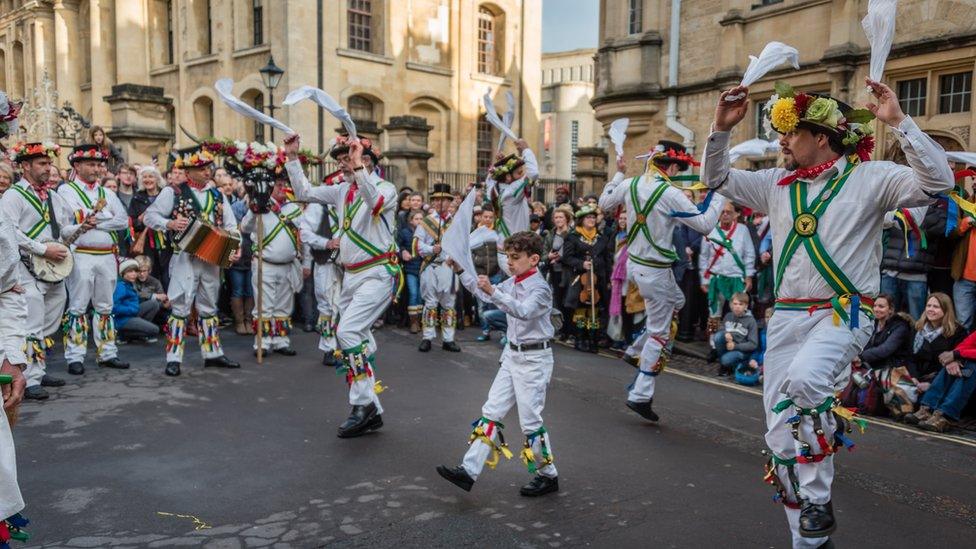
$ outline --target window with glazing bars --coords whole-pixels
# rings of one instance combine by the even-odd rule
[[[263,30],[263,0],[253,0],[252,3],[253,45],[257,46],[264,43]]]
[[[642,22],[643,0],[630,0],[629,7],[629,34],[636,34],[642,32]]]
[[[965,112],[970,112],[972,80],[972,72],[949,74],[940,76],[939,112],[942,114]]]
[[[495,33],[495,19],[493,14],[486,8],[479,8],[478,19],[478,72],[484,74],[496,74],[497,70],[496,64]]]
[[[477,128],[477,171],[480,179],[484,177],[493,160],[493,134],[491,125],[483,115],[478,119]]]
[[[923,116],[926,112],[927,90],[927,78],[918,78],[916,79],[905,80],[897,82],[897,94],[901,108],[907,114],[911,116]]]
[[[579,141],[579,122],[574,119],[571,123],[571,173],[575,174],[577,167],[577,156]]]
[[[348,13],[349,49],[372,52],[372,0],[349,0],[348,5]]]

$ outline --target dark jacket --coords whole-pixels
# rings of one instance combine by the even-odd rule
[[[879,331],[875,321],[875,329],[860,356],[861,361],[864,365],[873,369],[901,366],[909,363],[912,352],[912,329],[908,322],[899,315],[895,315],[886,322],[884,328]]]
[[[605,234],[598,231],[596,240],[592,244],[584,241],[579,233],[574,230],[567,236],[563,246],[561,261],[564,268],[564,273],[570,277],[570,284],[567,294],[565,304],[566,308],[575,308],[579,306],[579,299],[582,288],[577,280],[580,275],[587,271],[582,267],[588,255],[593,263],[593,270],[596,277],[595,288],[604,299],[599,303],[606,303],[609,296],[608,274],[613,264],[613,239]]]
[[[892,270],[901,273],[923,274],[928,272],[933,264],[940,244],[944,239],[944,234],[946,223],[946,210],[933,205],[928,207],[919,229],[925,233],[928,245],[924,250],[910,232],[914,252],[911,257],[906,257],[906,246],[903,227],[897,218],[894,226],[885,230],[883,234],[883,241],[885,245],[881,266],[882,270]]]
[[[920,341],[919,348],[914,351],[914,337],[913,341],[913,352],[910,370],[913,376],[922,381],[931,381],[934,377],[943,367],[938,357],[942,352],[954,350],[967,336],[965,329],[958,325],[955,332],[950,339],[940,334],[930,342],[916,336]]]
[[[403,262],[405,274],[419,275],[422,262],[422,258],[418,254],[414,254],[412,246],[415,230],[409,223],[404,226],[399,228],[396,235],[397,244],[401,252],[408,251],[413,255],[413,259],[407,262]]]
[[[140,301],[146,301],[153,298],[154,295],[159,294],[166,294],[165,290],[161,282],[157,279],[149,275],[144,282],[137,279],[134,285]]]
[[[719,338],[724,339],[726,333],[731,333],[735,347],[734,350],[747,354],[751,353],[756,350],[759,344],[758,330],[756,320],[748,310],[741,316],[737,316],[732,312],[727,313],[723,319],[722,325],[717,332]]]

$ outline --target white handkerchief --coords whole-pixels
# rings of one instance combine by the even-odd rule
[[[750,55],[750,62],[740,83],[741,86],[750,86],[775,68],[787,62],[791,64],[794,69],[799,69],[799,54],[797,49],[778,41],[772,41],[765,46],[758,57]],[[732,102],[741,99],[745,95],[731,95],[726,97],[726,101]]]
[[[272,126],[288,134],[295,134],[296,132],[281,122],[257,110],[253,107],[248,105],[232,94],[234,81],[228,77],[217,81],[214,86],[215,89],[222,101],[230,108],[236,112],[261,123]]]
[[[282,104],[289,106],[308,98],[326,110],[342,123],[350,138],[355,139],[357,136],[355,124],[347,111],[333,98],[326,92],[321,89],[306,85],[289,92]]]
[[[626,131],[629,125],[629,118],[624,117],[617,119],[612,122],[608,131],[608,136],[615,147],[615,151],[618,158],[622,158],[624,155],[624,150],[623,146],[626,139]]]

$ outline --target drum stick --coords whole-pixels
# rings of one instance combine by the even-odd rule
[[[257,360],[258,364],[263,364],[263,250],[264,234],[263,213],[257,213],[256,233],[258,237],[257,248],[258,252],[257,257],[257,287],[258,291],[257,300],[257,326],[256,331],[257,353]]]

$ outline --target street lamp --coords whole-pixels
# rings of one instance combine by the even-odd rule
[[[277,66],[273,60],[273,56],[269,56],[269,60],[267,64],[259,70],[261,74],[263,82],[268,91],[269,101],[267,107],[269,116],[274,117],[274,112],[275,108],[273,96],[273,92],[280,82],[285,70]],[[271,142],[274,142],[274,128],[270,127],[270,134]]]

